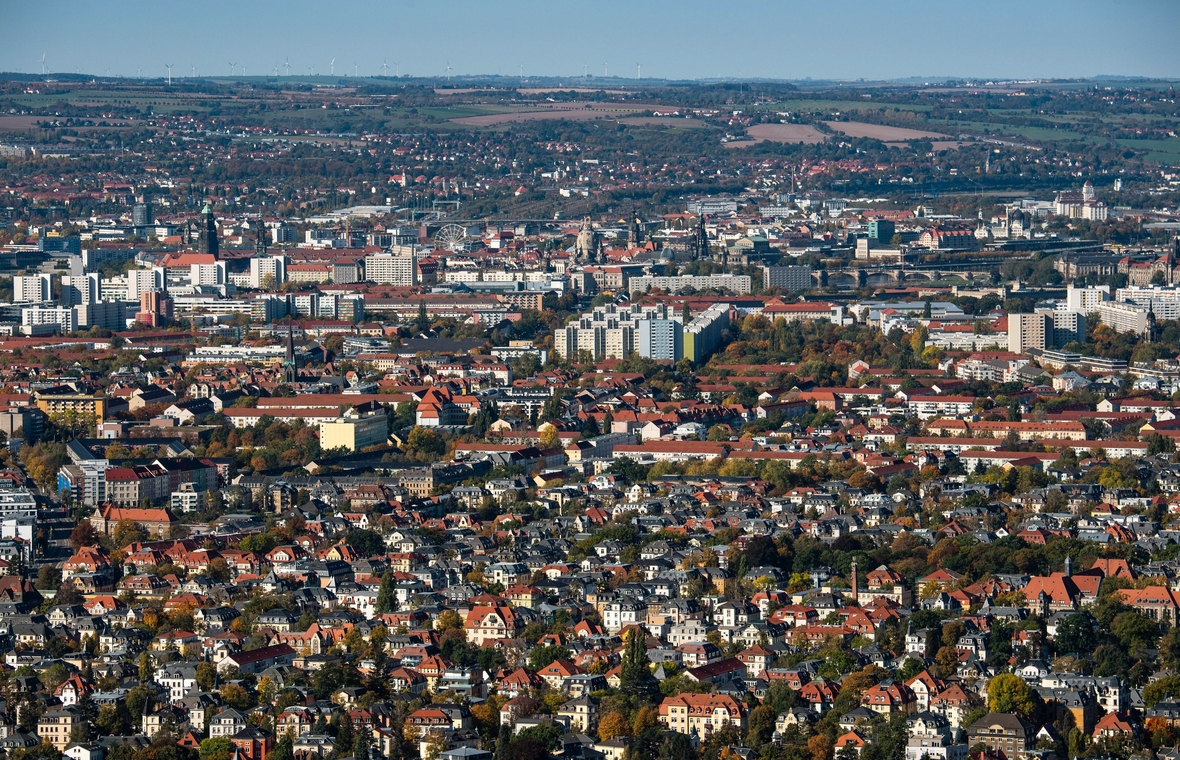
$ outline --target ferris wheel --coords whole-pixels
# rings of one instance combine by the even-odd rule
[[[467,233],[465,228],[456,224],[447,224],[440,229],[434,236],[435,244],[453,251],[462,250],[464,242],[467,238]]]

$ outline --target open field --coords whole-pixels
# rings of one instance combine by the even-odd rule
[[[696,119],[674,118],[650,116],[628,117],[619,119],[619,123],[638,126],[652,126],[665,127],[673,129],[694,129],[703,128],[707,126],[704,122]]]
[[[835,131],[840,132],[849,137],[874,139],[890,142],[894,142],[949,137],[944,134],[912,129],[859,122],[847,122],[825,121],[826,125]]]
[[[582,121],[623,117],[644,112],[671,113],[678,110],[672,107],[646,104],[583,103],[563,103],[527,110],[521,110],[503,113],[451,119],[455,123],[473,126],[492,126],[500,124],[544,120],[563,120]]]
[[[741,148],[765,141],[784,143],[793,143],[816,144],[824,141],[828,137],[812,126],[804,124],[757,124],[747,129],[747,134],[754,139],[737,141],[726,143],[727,148]]]
[[[34,116],[10,116],[0,116],[0,131],[25,131],[31,129],[36,128],[38,122],[46,121],[46,117]]]
[[[860,110],[897,109],[905,111],[927,112],[932,109],[929,105],[893,103],[885,99],[878,100],[866,98],[862,100],[835,100],[813,99],[788,100],[771,103],[761,103],[756,106],[755,110],[767,110],[797,112],[811,111],[828,112],[854,112]]]

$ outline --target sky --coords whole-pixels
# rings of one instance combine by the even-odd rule
[[[1077,78],[1104,75],[1180,78],[1180,3],[1175,0],[780,0],[660,0],[320,0],[203,0],[197,3],[168,0],[0,0],[0,29],[8,30],[0,50],[0,71],[40,73],[43,55],[48,72],[80,72],[94,75],[164,77],[169,63],[174,77],[230,74],[271,75],[289,61],[291,75],[324,74],[346,74],[375,75],[386,62],[389,72],[416,76],[519,75],[572,78],[583,74],[675,79],[741,78],[869,80],[944,76],[975,79]]]

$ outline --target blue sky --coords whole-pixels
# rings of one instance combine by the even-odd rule
[[[1175,0],[941,0],[806,0],[655,1],[641,0],[549,1],[405,0],[339,0],[328,2],[252,0],[187,2],[128,0],[0,0],[0,28],[7,30],[0,51],[0,71],[39,72],[42,53],[50,71],[135,76],[164,76],[166,63],[174,64],[173,75],[229,75],[231,60],[251,75],[269,73],[289,59],[292,74],[328,73],[334,57],[336,74],[376,74],[384,60],[404,74],[441,77],[449,64],[454,75],[495,74],[571,77],[589,73],[634,77],[639,63],[644,77],[680,78],[747,77],[839,79],[944,76],[983,78],[1027,78],[1120,75],[1180,78],[1180,3]]]

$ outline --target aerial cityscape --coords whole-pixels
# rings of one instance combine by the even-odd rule
[[[0,51],[0,760],[1180,760],[1180,52],[1180,8],[1147,0],[946,10],[918,2],[740,8],[660,3],[580,9],[512,3],[213,4],[202,9],[52,2],[0,9],[14,42]]]

